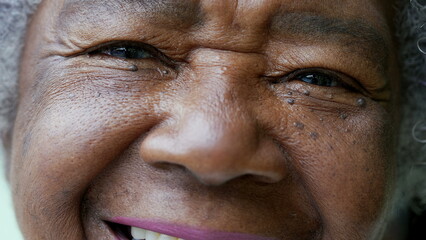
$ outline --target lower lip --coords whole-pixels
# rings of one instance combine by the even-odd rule
[[[278,240],[274,238],[270,238],[247,234],[240,233],[222,232],[209,230],[199,229],[167,223],[150,220],[144,220],[132,218],[122,217],[117,217],[110,220],[111,222],[123,225],[131,226],[140,228],[152,231],[187,240],[215,240],[219,239],[224,240]]]

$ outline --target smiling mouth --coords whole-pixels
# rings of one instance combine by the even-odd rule
[[[117,239],[118,240],[184,240],[183,238],[179,238],[156,232],[140,228],[109,222],[107,224],[111,229],[114,233]]]
[[[201,229],[188,226],[178,225],[170,223],[147,220],[123,217],[118,217],[105,221],[105,222],[114,234],[117,240],[219,240],[277,240],[276,238],[272,238],[249,234],[244,233],[216,231],[216,230]]]

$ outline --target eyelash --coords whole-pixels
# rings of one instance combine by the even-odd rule
[[[99,54],[117,58],[133,60],[148,59],[152,59],[159,56],[159,51],[150,45],[131,42],[120,42],[118,43],[113,43],[93,50],[88,53],[90,55],[99,55]],[[343,81],[341,77],[334,73],[323,69],[312,68],[310,69],[306,69],[298,70],[274,82],[276,84],[295,80],[305,82],[305,83],[322,87],[342,87],[354,91],[360,91],[358,87],[355,87]]]
[[[326,87],[338,87],[342,85],[340,80],[338,79],[334,76],[327,74],[326,74],[319,72],[311,72],[313,73],[307,72],[309,73],[303,73],[298,75],[293,79],[296,79],[304,82],[310,84]]]
[[[292,81],[299,81],[303,82],[307,84],[314,85],[321,87],[331,88],[336,87],[345,88],[352,91],[358,92],[362,92],[361,88],[354,82],[356,81],[342,80],[345,78],[350,78],[340,73],[336,73],[328,70],[317,68],[312,68],[308,69],[304,69],[298,70],[284,77],[279,79],[279,81],[274,83],[282,83]]]
[[[158,56],[158,50],[146,44],[135,43],[131,42],[120,42],[118,43],[112,43],[107,45],[88,52],[89,56],[100,55],[104,55],[116,58],[133,60],[148,59],[152,59]]]

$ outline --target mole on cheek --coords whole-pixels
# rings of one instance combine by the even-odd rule
[[[356,105],[360,107],[365,107],[366,105],[366,100],[364,98],[360,98],[356,100]]]
[[[315,140],[317,140],[319,138],[319,134],[316,132],[311,132],[310,135],[311,138]]]
[[[294,125],[295,127],[301,130],[305,129],[304,128],[304,124],[300,122],[295,122]]]
[[[340,118],[344,120],[348,118],[348,115],[345,113],[341,113],[339,116]]]

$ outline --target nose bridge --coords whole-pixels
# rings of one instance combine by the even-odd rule
[[[200,48],[192,53],[189,57],[190,66],[196,78],[203,81],[210,80],[226,83],[230,83],[229,80],[240,80],[246,82],[246,78],[253,78],[263,74],[266,68],[265,58],[262,54],[256,53],[239,52],[228,50],[223,50],[204,48]]]
[[[190,101],[197,97],[196,108],[201,107],[201,110],[212,117],[215,116],[220,116],[223,121],[228,120],[237,114],[248,114],[250,102],[248,98],[253,92],[249,85],[253,85],[260,68],[260,64],[243,57],[242,54],[230,53],[226,51],[220,51],[220,54],[214,51],[203,51],[191,60],[191,67],[194,73],[194,88],[191,88]],[[187,104],[192,105],[189,101]]]
[[[252,109],[253,103],[249,98],[252,91],[245,84],[250,81],[255,81],[255,77],[262,67],[249,58],[242,58],[242,54],[236,56],[225,51],[215,54],[209,51],[191,58],[191,68],[194,73],[192,82],[191,89],[181,103],[180,110],[173,113],[173,120],[170,124],[159,128],[149,134],[143,142],[141,148],[141,155],[146,162],[154,164],[159,162],[182,166],[187,169],[203,183],[215,185],[222,184],[243,175],[252,175],[269,182],[277,181],[283,177],[282,161],[279,149],[272,140],[266,136],[262,130]],[[252,66],[242,67],[247,64]]]
[[[255,99],[256,91],[256,85],[258,85],[259,77],[265,71],[265,66],[262,61],[263,57],[259,54],[249,53],[241,53],[223,50],[199,49],[190,59],[193,76],[191,89],[184,101],[183,114],[190,116],[194,113],[198,119],[205,119],[205,123],[214,124],[216,129],[220,128],[224,131],[230,131],[236,133],[243,129],[247,129],[246,133],[252,132],[256,127],[254,108],[255,104],[252,99]]]
[[[195,146],[200,147],[203,145],[202,149],[206,152],[216,149],[221,152],[228,148],[227,146],[243,143],[254,148],[258,139],[258,130],[256,122],[251,111],[250,104],[244,97],[239,98],[239,94],[226,86],[216,87],[211,87],[209,92],[207,87],[194,94],[197,97],[192,97],[191,101],[195,100],[196,104],[188,102],[177,118],[176,127],[177,136],[192,142],[187,147]]]

